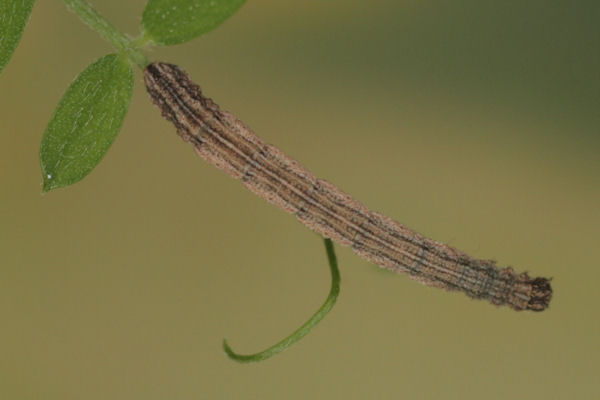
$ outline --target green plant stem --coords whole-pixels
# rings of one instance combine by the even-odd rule
[[[301,339],[312,330],[313,327],[319,323],[332,308],[336,302],[340,289],[340,274],[338,268],[337,260],[331,239],[324,239],[332,280],[330,292],[325,302],[312,317],[293,333],[281,341],[267,349],[258,353],[247,355],[243,355],[235,353],[228,344],[226,340],[223,341],[223,348],[227,355],[233,360],[242,363],[248,363],[261,361],[269,358],[279,353],[288,348]]]
[[[133,43],[128,37],[118,30],[96,11],[92,8],[90,4],[83,0],[63,0],[67,7],[73,11],[92,29],[102,36],[105,40],[109,41],[116,50],[126,56],[133,63],[144,69],[149,63],[145,55],[141,52],[140,48]]]

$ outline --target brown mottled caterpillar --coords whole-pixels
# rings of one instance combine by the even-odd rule
[[[159,107],[163,116],[174,124],[184,141],[192,143],[197,153],[204,159],[243,183],[250,190],[271,203],[296,216],[298,220],[314,231],[344,246],[349,246],[361,257],[382,267],[407,274],[413,279],[430,286],[463,292],[473,298],[487,300],[496,305],[507,305],[516,310],[542,311],[547,308],[552,296],[550,281],[545,278],[530,278],[527,273],[517,274],[510,268],[498,268],[493,261],[476,259],[445,244],[426,238],[383,215],[370,210],[353,198],[328,182],[317,178],[294,160],[272,145],[266,144],[250,129],[233,115],[220,109],[211,99],[204,97],[199,86],[193,82],[187,73],[175,65],[157,62],[147,66],[144,72],[146,87],[155,105]]]

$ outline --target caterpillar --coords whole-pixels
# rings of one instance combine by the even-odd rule
[[[552,296],[550,280],[542,277],[532,278],[526,273],[517,274],[511,267],[500,268],[491,260],[476,259],[446,244],[430,239],[379,213],[370,210],[355,199],[327,181],[316,178],[312,173],[274,146],[264,143],[251,129],[229,112],[222,110],[215,102],[203,95],[200,88],[182,68],[171,64],[156,62],[148,65],[144,72],[145,85],[153,103],[160,109],[163,116],[175,126],[180,137],[194,146],[196,153],[208,162],[242,182],[245,187],[267,201],[292,214],[308,228],[344,246],[348,246],[361,257],[384,268],[405,274],[426,285],[453,291],[460,291],[473,298],[486,300],[496,305],[506,305],[515,310],[541,311],[547,308]]]

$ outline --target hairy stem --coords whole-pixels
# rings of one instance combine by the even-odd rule
[[[89,27],[95,31],[106,40],[111,43],[114,48],[119,52],[123,54],[133,63],[144,69],[149,63],[145,55],[140,50],[138,46],[124,34],[118,30],[96,11],[92,8],[90,4],[83,0],[63,0],[67,7],[77,14]]]

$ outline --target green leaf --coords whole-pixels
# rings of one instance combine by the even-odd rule
[[[43,177],[43,191],[46,192],[53,189],[70,185],[82,179],[99,163],[111,145],[120,129],[129,106],[133,87],[134,75],[132,67],[124,57],[116,54],[110,54],[101,58],[86,68],[69,87],[59,103],[47,127],[42,140],[40,154]]]
[[[0,73],[7,64],[19,42],[31,12],[35,0],[0,0]]]
[[[149,0],[144,10],[142,20],[142,28],[145,37],[157,44],[168,45],[180,44],[195,38],[215,28],[231,16],[244,4],[246,0]]]

